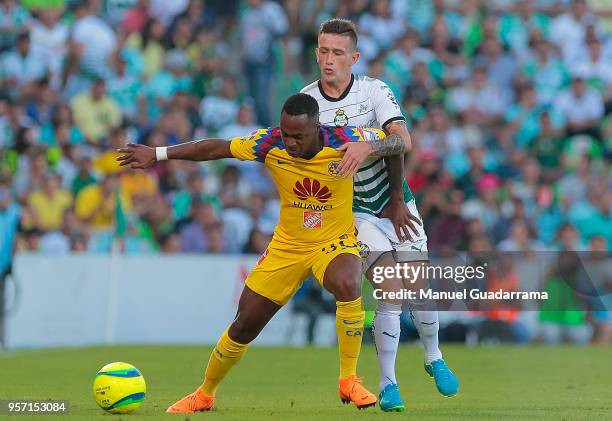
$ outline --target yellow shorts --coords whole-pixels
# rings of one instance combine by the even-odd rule
[[[320,245],[315,248],[292,248],[284,244],[280,244],[273,239],[244,283],[253,291],[280,305],[286,304],[309,276],[313,274],[322,286],[324,275],[330,262],[337,256],[341,254],[353,254],[359,257],[360,244],[354,235],[344,235],[326,245]]]

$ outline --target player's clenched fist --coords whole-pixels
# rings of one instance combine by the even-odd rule
[[[156,162],[156,156],[155,149],[144,145],[130,143],[125,147],[117,150],[122,154],[116,160],[120,162],[119,166],[130,166],[131,169],[146,169],[154,163]]]

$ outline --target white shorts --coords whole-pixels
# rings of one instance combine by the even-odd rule
[[[411,230],[410,234],[413,240],[400,241],[397,236],[391,220],[387,218],[379,218],[373,215],[359,212],[354,213],[358,239],[362,244],[362,257],[365,261],[364,270],[368,270],[383,253],[392,252],[396,262],[428,261],[427,237],[424,230],[422,220],[420,216],[414,199],[406,203],[411,214],[419,218],[421,225],[413,224],[417,230],[417,236]]]

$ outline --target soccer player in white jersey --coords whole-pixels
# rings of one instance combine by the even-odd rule
[[[391,158],[369,158],[367,148],[354,148],[345,157],[341,173],[354,175],[354,200],[353,207],[359,239],[363,245],[364,268],[367,277],[371,280],[376,267],[393,266],[397,263],[420,264],[427,260],[427,240],[413,195],[404,179],[402,155]],[[402,113],[389,87],[382,81],[364,76],[353,76],[351,69],[359,58],[356,28],[351,21],[335,18],[323,23],[319,32],[316,58],[320,68],[321,79],[303,88],[301,92],[311,95],[318,101],[320,110],[319,119],[322,124],[332,125],[382,128],[389,134],[397,134],[410,143],[410,137]],[[400,395],[395,374],[395,361],[399,343],[402,302],[398,300],[379,300],[375,314],[373,329],[380,371],[380,388],[379,403],[383,411],[404,411],[405,407]],[[453,396],[458,393],[459,381],[443,360],[438,341],[438,311],[424,310],[423,303],[408,302],[411,317],[423,343],[425,352],[425,371],[433,377],[440,393],[446,396]],[[404,279],[386,279],[383,283],[375,286],[389,292],[412,286]],[[424,280],[418,280],[421,288]]]

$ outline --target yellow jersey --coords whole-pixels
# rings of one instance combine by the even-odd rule
[[[292,157],[286,151],[278,127],[258,130],[245,137],[236,137],[231,140],[230,147],[232,155],[241,160],[255,160],[263,163],[269,168],[280,197],[280,219],[273,236],[274,241],[296,247],[313,247],[338,239],[342,235],[354,233],[354,220],[352,212],[353,190],[353,179],[338,176],[338,167],[344,153],[335,149],[347,142],[358,142],[385,138],[385,133],[379,129],[366,129],[351,127],[320,126],[320,135],[323,140],[323,148],[311,159]]]

